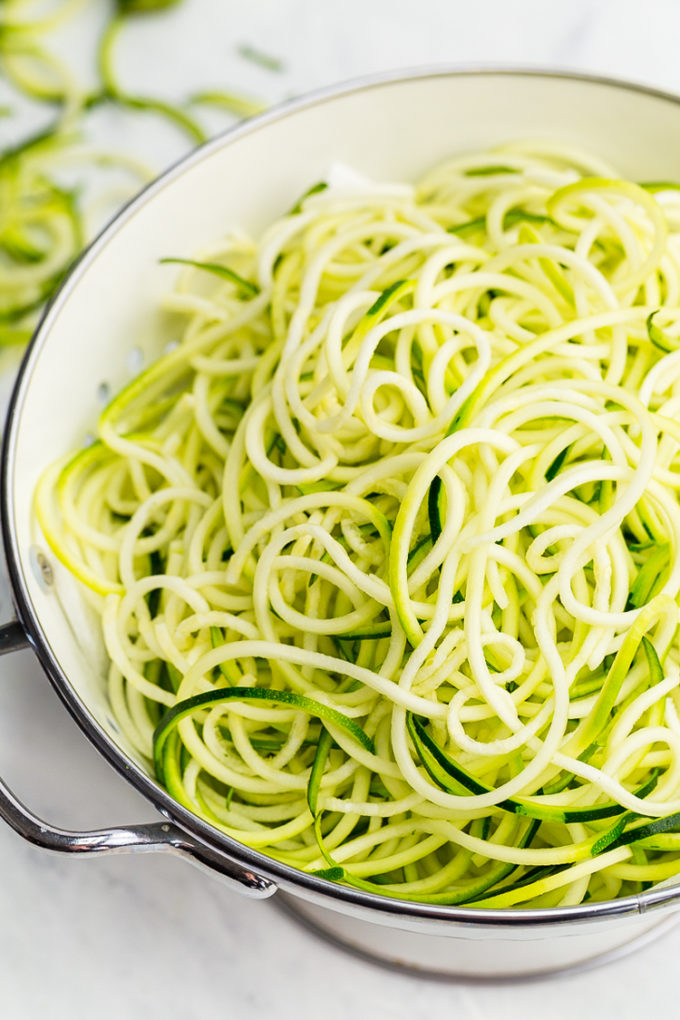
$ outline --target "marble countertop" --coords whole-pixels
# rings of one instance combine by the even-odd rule
[[[204,1020],[220,1016],[231,1020],[368,1017],[372,1020],[422,1020],[451,1015],[463,1020],[551,1016],[553,1020],[618,1016],[622,1020],[661,1013],[670,1004],[680,946],[680,927],[633,957],[584,974],[513,986],[444,984],[383,970],[323,943],[278,911],[275,900],[259,903],[242,898],[184,863],[158,856],[133,856],[91,860],[62,859],[31,848],[5,827],[0,827],[0,1011],[3,1020],[101,1018]],[[128,87],[154,91],[159,78],[179,95],[179,82],[247,90],[270,101],[363,73],[434,63],[554,67],[617,75],[680,92],[680,4],[667,0],[601,0],[572,0],[568,5],[535,0],[480,0],[465,4],[451,0],[345,0],[341,5],[309,0],[188,0],[171,15],[151,26],[141,22],[121,39],[119,54]],[[31,654],[25,651],[0,660],[0,773],[35,811],[61,827],[84,828],[152,820],[153,811],[103,762],[63,709]],[[172,157],[177,140],[111,121],[103,127],[162,163]],[[88,73],[84,43],[102,18],[104,3],[91,0],[78,29],[63,39],[64,53]],[[238,43],[250,43],[283,59],[286,71],[277,75],[238,57]],[[0,353],[0,401],[5,402],[17,357]],[[6,591],[0,590],[0,620],[12,615]]]

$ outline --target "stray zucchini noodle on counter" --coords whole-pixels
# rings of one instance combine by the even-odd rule
[[[526,142],[455,158],[428,173],[418,185],[371,183],[345,170],[316,185],[257,241],[235,233],[201,253],[166,252],[179,286],[165,303],[183,325],[181,340],[117,395],[101,415],[97,440],[46,471],[36,494],[36,513],[47,543],[101,613],[112,709],[130,745],[178,802],[230,836],[297,868],[364,890],[425,903],[547,907],[631,895],[680,873],[680,647],[677,637],[680,562],[680,185],[627,181],[599,158],[556,143]]]

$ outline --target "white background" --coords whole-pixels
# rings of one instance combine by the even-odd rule
[[[462,1020],[526,1020],[534,1017],[631,1020],[656,1014],[677,1015],[676,977],[680,952],[680,928],[627,960],[581,975],[513,986],[442,984],[384,971],[323,944],[281,915],[273,903],[256,903],[240,898],[189,866],[155,856],[92,860],[61,859],[33,850],[5,828],[0,828],[0,1016],[5,1020],[108,1018],[201,1020],[262,1018],[412,1020],[450,1016]],[[545,0],[341,0],[186,0],[171,16],[137,19],[122,36],[117,53],[125,87],[176,98],[199,88],[242,90],[273,102],[318,86],[365,73],[435,63],[553,67],[616,75],[680,91],[680,5],[668,0],[573,0],[560,4]],[[98,756],[68,717],[28,652],[0,661],[0,772],[35,810],[61,826],[83,827],[151,820],[151,810]],[[159,168],[183,151],[183,140],[151,119],[108,112],[93,119],[93,132],[110,146],[125,145]],[[94,34],[109,8],[102,0],[91,0],[78,24],[58,41],[62,52],[87,82],[92,80]],[[275,74],[243,61],[236,49],[247,42],[284,60],[286,73]],[[0,148],[41,115],[23,107],[21,121],[0,121]],[[0,354],[0,393],[7,392],[16,358]],[[1,620],[10,616],[8,597],[0,591]],[[229,120],[211,118],[211,127]]]

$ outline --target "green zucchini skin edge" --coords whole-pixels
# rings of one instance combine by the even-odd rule
[[[167,711],[154,731],[153,742],[154,763],[157,779],[164,782],[164,767],[163,752],[167,739],[181,720],[204,708],[208,708],[231,701],[261,700],[278,703],[292,708],[301,710],[337,725],[342,728],[370,753],[375,753],[373,741],[352,719],[333,709],[303,695],[288,691],[265,688],[237,687],[229,687],[206,692],[183,700]]]
[[[419,718],[408,712],[407,723],[409,733],[422,763],[431,779],[441,788],[450,793],[460,793],[450,785],[448,790],[441,777],[434,768],[430,759],[456,784],[473,794],[491,793],[492,788],[482,783],[455,762],[432,738]],[[625,810],[622,806],[612,801],[598,806],[564,809],[550,805],[542,805],[534,800],[512,797],[499,802],[498,808],[520,815],[539,820],[565,823],[584,822],[613,817],[623,814]],[[656,774],[635,792],[637,796],[644,796],[652,791],[657,782]]]

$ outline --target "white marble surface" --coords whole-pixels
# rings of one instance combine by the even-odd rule
[[[581,975],[513,987],[444,985],[380,970],[323,944],[282,916],[272,902],[256,904],[229,892],[188,865],[156,857],[122,857],[104,860],[65,860],[32,849],[5,828],[0,828],[0,1011],[3,1020],[98,1018],[205,1020],[214,1017],[248,1020],[261,1017],[394,1020],[454,1016],[462,1020],[531,1017],[633,1020],[655,1014],[676,1015],[674,988],[680,944],[680,928],[627,961]],[[677,41],[680,36],[680,4],[667,0],[571,0],[561,5],[540,0],[417,0],[346,0],[338,5],[311,0],[187,0],[170,18],[137,24],[121,41],[120,58],[128,86],[180,95],[188,87],[244,88],[271,101],[323,84],[368,72],[438,62],[556,67],[617,75],[680,91]],[[29,804],[51,821],[76,828],[148,820],[153,812],[103,762],[68,717],[28,652],[0,661],[0,772]],[[101,138],[131,147],[159,164],[179,152],[177,139],[160,128],[107,115],[96,125]],[[92,0],[79,29],[64,34],[61,48],[87,77],[92,32],[103,16],[104,3]],[[276,75],[244,62],[235,51],[239,42],[249,42],[284,59],[286,74]],[[16,360],[5,354],[0,360],[0,400],[6,394]],[[1,619],[10,615],[4,594]]]

